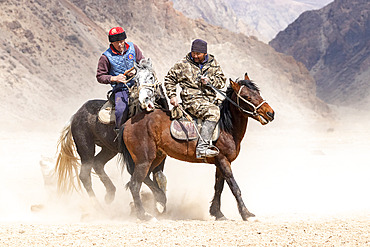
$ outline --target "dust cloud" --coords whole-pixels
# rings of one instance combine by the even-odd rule
[[[257,215],[256,219],[267,218],[287,220],[308,217],[329,217],[337,215],[368,214],[370,210],[370,199],[367,191],[370,187],[368,176],[370,169],[370,134],[369,125],[370,115],[365,112],[353,112],[354,109],[334,108],[335,117],[328,120],[309,114],[280,115],[276,108],[276,120],[265,127],[253,120],[249,120],[248,130],[243,142],[240,155],[232,165],[236,180],[241,190],[245,204],[250,211]],[[93,177],[93,185],[101,205],[101,211],[97,212],[84,191],[69,196],[57,197],[55,189],[55,179],[52,175],[57,142],[62,125],[30,130],[24,129],[0,131],[0,169],[1,189],[0,218],[2,222],[52,222],[62,223],[86,221],[130,221],[135,219],[130,213],[131,194],[124,186],[130,180],[126,170],[122,173],[116,157],[106,165],[106,170],[117,188],[115,201],[109,206],[104,203],[105,188],[97,177]],[[168,158],[165,172],[168,181],[167,188],[167,213],[161,218],[176,220],[207,220],[212,219],[208,212],[213,193],[215,170],[214,165],[204,164],[190,164]],[[236,202],[226,183],[220,207],[227,218],[241,220],[237,209]],[[143,185],[143,192],[148,194],[149,190]]]

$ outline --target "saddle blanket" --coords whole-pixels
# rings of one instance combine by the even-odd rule
[[[199,137],[197,132],[195,128],[196,125],[199,133],[200,133],[202,125],[202,120],[198,119],[193,120],[193,122],[190,121],[186,119],[176,119],[171,122],[170,130],[172,137],[178,140],[184,140],[188,141],[198,139]],[[216,141],[218,139],[220,132],[219,128],[219,124],[217,124],[212,137],[212,141]]]

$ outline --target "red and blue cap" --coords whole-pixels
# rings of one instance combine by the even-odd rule
[[[128,37],[127,36],[125,32],[122,27],[112,27],[114,28],[110,29],[108,37],[109,38],[109,42],[112,42],[124,40]]]

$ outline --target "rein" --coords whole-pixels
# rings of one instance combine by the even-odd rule
[[[126,76],[126,79],[124,82],[122,82],[126,87],[128,90],[130,94],[131,92],[131,88],[127,85],[127,81],[128,82],[135,78],[136,74],[135,73],[132,77],[131,75],[131,78],[127,78]],[[126,71],[125,71],[123,75],[125,76],[127,75],[127,73],[131,72],[134,68],[133,66],[132,68]]]
[[[139,85],[138,89],[140,90],[143,87],[153,87],[153,88],[159,84],[159,82],[157,81],[154,83],[146,83],[142,85]],[[126,82],[123,82],[123,83],[128,89],[130,93],[132,88],[128,87],[127,82],[131,81],[133,78],[134,80],[137,75],[137,70],[136,73],[129,78],[126,78]],[[132,67],[132,68],[124,72],[124,74],[125,76],[134,69],[136,68],[134,67]]]
[[[267,101],[263,100],[257,107],[252,104],[252,103],[240,96],[240,93],[244,85],[241,86],[239,91],[237,94],[237,103],[235,102],[230,98],[222,91],[213,86],[212,84],[208,83],[206,84],[211,87],[211,88],[219,93],[226,99],[235,106],[241,111],[247,114],[249,114],[253,116],[258,116],[257,110]],[[239,104],[239,98],[246,103],[252,107],[253,107],[253,111],[254,112],[243,109]]]

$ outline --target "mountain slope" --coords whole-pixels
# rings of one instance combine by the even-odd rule
[[[17,119],[66,121],[86,99],[98,97],[102,99],[111,87],[97,83],[95,76],[97,62],[101,54],[108,47],[107,32],[112,26],[121,25],[127,32],[128,40],[137,43],[146,56],[152,59],[160,81],[172,65],[189,51],[191,42],[194,38],[202,38],[208,41],[210,53],[215,55],[223,67],[226,76],[234,79],[241,76],[247,71],[260,87],[271,104],[282,109],[280,115],[288,115],[295,110],[304,114],[301,109],[306,109],[312,114],[327,114],[328,110],[327,106],[315,96],[315,84],[305,67],[288,56],[277,53],[269,46],[259,41],[241,34],[236,34],[222,28],[210,25],[201,20],[190,20],[174,9],[171,1],[159,0],[149,2],[142,0],[132,1],[116,1],[64,0],[60,1],[52,0],[45,4],[36,0],[26,1],[11,0],[1,3],[0,14],[2,18],[0,29],[2,33],[0,49],[1,58],[0,65],[1,97],[7,99],[1,106],[0,110],[12,118]],[[301,105],[299,109],[291,106]]]
[[[234,32],[239,32],[251,36],[262,37],[260,33],[255,29],[242,20],[236,13],[228,1],[222,0],[201,1],[195,0],[173,0],[174,4],[174,8],[180,11],[188,17],[194,19],[202,19],[211,24],[225,28]]]
[[[211,24],[221,26],[235,32],[240,32],[250,36],[251,35],[255,36],[262,41],[267,42],[274,38],[277,33],[285,28],[299,16],[304,11],[322,7],[332,0],[311,1],[285,0],[273,0],[269,1],[249,0],[214,0],[206,1],[184,0],[173,0],[175,8],[183,13],[190,18],[196,19],[201,18]]]
[[[2,34],[0,38],[0,52],[1,56],[0,63],[1,98],[6,102],[0,105],[1,109],[11,116],[21,119],[27,117],[34,119],[54,119],[58,117],[58,112],[55,108],[56,105],[73,108],[75,103],[82,97],[88,96],[93,98],[94,92],[98,90],[94,76],[96,65],[95,59],[99,55],[104,43],[99,37],[103,37],[104,31],[93,22],[84,16],[81,11],[68,1],[51,1],[46,3],[39,1],[1,1],[0,17],[1,15],[0,29]]]
[[[303,14],[293,23],[286,29],[278,34],[276,38],[269,43],[278,51],[291,55],[297,60],[303,62],[314,77],[317,83],[317,95],[325,101],[333,104],[358,106],[360,104],[365,104],[370,107],[370,86],[369,82],[370,78],[370,24],[370,6],[367,0],[356,0],[352,1],[342,0],[336,0],[335,2],[319,10],[307,12]]]

